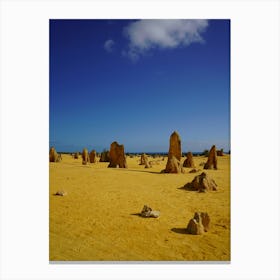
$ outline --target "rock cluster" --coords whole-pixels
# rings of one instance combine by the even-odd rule
[[[196,212],[194,215],[194,216],[189,222],[186,229],[187,233],[196,235],[200,235],[208,231],[209,230],[210,222],[210,218],[207,212]]]
[[[115,167],[123,168],[127,168],[127,166],[125,154],[124,149],[124,145],[119,145],[116,141],[112,143],[110,147],[110,163],[108,167],[117,168]]]
[[[202,172],[202,173],[194,178],[192,182],[186,184],[183,188],[189,190],[201,192],[212,191],[212,190],[215,191],[217,190],[217,185],[213,179],[208,176],[205,172]]]

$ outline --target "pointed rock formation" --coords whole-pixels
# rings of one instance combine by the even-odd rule
[[[204,164],[204,169],[217,169],[217,157],[216,148],[214,144],[209,152],[208,159],[205,165]]]
[[[171,134],[170,139],[170,143],[168,156],[175,156],[180,162],[182,154],[181,149],[181,140],[179,135],[178,132],[175,131]]]
[[[85,147],[82,152],[82,164],[85,165],[88,163],[89,163],[89,156],[88,151]]]
[[[108,167],[110,167],[117,168],[115,167],[123,168],[127,168],[127,166],[125,154],[124,149],[124,145],[119,145],[116,141],[112,143],[110,147],[110,163]]]
[[[141,153],[140,164],[138,165],[145,165],[145,161],[149,160],[148,159],[147,155],[144,153],[142,155]]]
[[[170,144],[169,149],[168,158],[165,170],[162,171],[165,173],[184,173],[184,170],[180,162],[182,153],[181,150],[181,140],[179,135],[175,130],[170,137]]]
[[[193,160],[193,156],[191,152],[188,152],[186,156],[187,157],[183,164],[183,167],[191,168],[195,168],[194,162]]]
[[[92,150],[89,155],[90,164],[91,163],[95,163],[97,160],[97,155],[95,150]]]

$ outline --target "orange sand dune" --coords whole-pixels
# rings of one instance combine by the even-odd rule
[[[162,157],[150,160],[159,160],[159,164],[149,169],[145,169],[143,165],[139,165],[140,157],[127,158],[128,169],[107,168],[108,164],[99,162],[85,166],[80,158],[75,160],[69,155],[63,155],[62,163],[50,163],[50,222],[49,226],[50,248],[49,257],[51,261],[63,260],[68,261],[199,261],[207,260],[212,261],[230,261],[230,156],[218,157],[218,170],[205,170],[215,180],[218,186],[217,192],[200,193],[179,189],[201,172],[192,174],[188,173],[191,168],[185,168],[186,174],[160,174],[161,170],[165,168],[167,157],[162,162]],[[185,233],[185,227],[196,211],[207,211],[211,220],[211,230],[203,235],[190,235]],[[145,203],[162,214],[158,218],[142,218],[135,214],[140,213]],[[193,157],[196,167],[203,170],[199,163],[206,162],[207,158],[203,157]],[[58,189],[67,192],[67,196],[57,196],[53,195]]]

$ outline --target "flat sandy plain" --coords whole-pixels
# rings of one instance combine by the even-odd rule
[[[198,166],[202,162],[206,162],[207,158],[202,156],[194,157],[194,163],[201,171],[197,173],[189,173],[190,168],[185,168],[185,174],[159,174],[165,167],[168,157],[150,158],[150,160],[158,160],[159,164],[149,169],[145,169],[143,165],[139,165],[140,157],[127,157],[128,169],[112,168],[107,168],[108,163],[99,162],[86,165],[82,165],[82,159],[73,159],[71,155],[63,154],[61,163],[50,163],[49,218],[49,261],[230,261],[230,155],[218,157],[218,170],[205,170],[218,184],[218,190],[214,192],[201,193],[179,189],[203,171],[203,166]],[[186,234],[185,230],[188,223],[196,211],[208,212],[211,220],[210,225],[210,231],[202,235],[194,235]],[[154,210],[159,210],[161,214],[159,218],[143,218],[137,215],[142,209],[145,204],[149,206]],[[67,196],[55,196],[54,193],[59,190],[67,192]]]

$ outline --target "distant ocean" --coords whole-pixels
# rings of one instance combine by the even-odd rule
[[[125,152],[126,155],[140,155],[144,153],[148,155],[154,156],[156,155],[163,156],[167,156],[168,154],[168,152]],[[73,152],[71,151],[72,152],[66,151],[58,151],[60,150],[56,151],[59,153],[66,154],[70,154],[74,153],[74,150]],[[196,156],[204,154],[204,152],[192,152],[193,155]],[[187,152],[182,152],[182,155],[186,155]],[[97,153],[101,153],[103,151],[97,151]],[[227,154],[227,152],[224,152],[224,154]],[[79,152],[83,152],[81,151],[79,151]],[[76,152],[77,152],[76,150],[75,153]]]
[[[54,145],[55,149],[56,148],[57,153],[70,154],[77,152],[82,152],[83,148],[79,147],[63,147],[58,145],[56,146]],[[145,154],[152,155],[161,155],[163,156],[168,155],[168,148],[167,151],[163,152],[149,151],[151,152],[143,151],[137,151],[135,152],[125,151],[126,156],[127,155],[137,155],[145,153]],[[207,150],[200,151],[196,151],[194,152],[189,150],[187,151],[183,151],[182,153],[184,156],[187,152],[191,151],[194,156],[204,154],[204,152]],[[97,153],[100,153],[106,150],[110,150],[107,148],[106,149],[104,148],[97,147],[93,150],[96,150]],[[227,149],[227,151],[224,150],[224,154],[228,154],[230,153]],[[89,153],[94,148],[89,147],[88,148]],[[50,149],[52,145],[50,143],[49,148]]]

